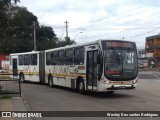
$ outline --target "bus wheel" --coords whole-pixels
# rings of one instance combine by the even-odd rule
[[[85,89],[84,82],[83,80],[82,80],[79,81],[78,89],[80,94],[85,94],[85,90],[84,87]]]
[[[53,87],[53,80],[52,76],[49,76],[48,81],[49,86],[52,87]]]
[[[24,74],[20,74],[19,78],[20,82],[23,82],[21,83],[25,82],[25,79]]]

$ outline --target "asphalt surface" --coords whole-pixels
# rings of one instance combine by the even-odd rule
[[[157,71],[142,71],[140,72],[139,73],[139,79],[160,79],[160,70],[159,72]]]
[[[78,94],[77,92],[71,89],[64,88],[62,87],[50,88],[49,86],[45,85],[38,84],[32,83],[23,83],[22,86],[22,90],[23,98],[25,99],[26,103],[26,104],[31,111],[160,111],[160,80],[159,76],[160,76],[159,72],[140,72],[139,75],[139,82],[138,87],[134,90],[127,90],[116,91],[113,95],[109,95],[105,93],[97,93],[89,92],[85,95]],[[68,118],[60,117],[56,117],[52,118],[47,117],[49,118],[35,118],[38,120],[79,120],[83,119],[88,120],[128,120],[128,119],[133,120],[131,119],[138,120],[159,120],[159,118],[137,117],[119,117],[121,118],[113,117],[88,117],[84,118],[78,117],[66,117]],[[14,86],[15,82],[11,85]]]

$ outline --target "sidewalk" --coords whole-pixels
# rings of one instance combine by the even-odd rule
[[[160,72],[159,68],[139,68],[139,71],[151,71]]]
[[[1,112],[6,111],[28,111],[26,107],[22,98],[20,97],[13,97],[10,99],[0,99],[0,111],[3,111]],[[27,120],[33,120],[30,118],[8,118],[5,120],[22,120],[20,119]]]

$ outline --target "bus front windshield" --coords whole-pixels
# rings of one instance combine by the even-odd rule
[[[104,69],[104,73],[107,78],[111,80],[129,80],[134,79],[136,78],[138,73],[137,68],[137,54],[136,50],[132,49],[122,48],[112,48],[108,49],[105,49],[104,52],[104,64],[105,68]]]

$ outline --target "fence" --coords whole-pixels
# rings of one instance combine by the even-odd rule
[[[10,76],[14,74],[0,73],[0,95],[3,94],[19,94],[21,98],[21,83],[19,79],[15,78],[11,78]]]

